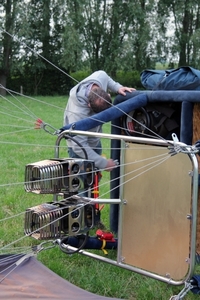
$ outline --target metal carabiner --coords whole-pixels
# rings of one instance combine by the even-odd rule
[[[57,134],[55,132],[58,130],[56,128],[47,123],[43,123],[42,128],[48,133],[52,135],[53,135]],[[48,127],[54,130],[53,132],[47,129],[46,127]]]
[[[39,253],[40,252],[44,250],[47,250],[55,247],[56,245],[55,240],[48,240],[50,241],[45,241],[38,245],[32,247],[33,252]],[[49,244],[47,243],[52,243],[54,244],[46,247],[44,247],[45,244]]]

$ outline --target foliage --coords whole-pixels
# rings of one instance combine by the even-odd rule
[[[89,71],[79,71],[70,73],[70,76],[75,79],[75,83],[79,82],[84,79],[92,73],[91,70],[87,70]]]
[[[186,0],[182,1],[166,0],[157,1],[151,0],[135,0],[131,1],[123,0],[73,0],[48,0],[38,1],[32,0],[26,1],[6,0],[0,8],[1,17],[0,22],[0,47],[1,51],[0,62],[0,84],[12,89],[22,86],[28,94],[50,95],[67,93],[74,83],[63,75],[86,70],[94,71],[100,69],[104,70],[115,79],[117,73],[123,71],[129,74],[135,70],[139,73],[145,68],[155,68],[156,61],[171,65],[189,65],[196,68],[200,68],[200,41],[199,37],[200,21],[200,4],[198,0]],[[134,79],[134,85],[139,87],[138,79]],[[125,84],[130,85],[129,81]]]
[[[142,89],[142,85],[140,79],[140,73],[136,71],[118,71],[113,79],[125,86],[127,86],[134,87],[138,89]],[[91,74],[93,72],[88,70],[89,71],[80,71],[72,73],[70,73],[70,76],[75,79],[74,83],[78,82],[82,80]]]
[[[121,83],[122,85],[127,86],[134,87],[138,89],[142,89],[143,87],[140,80],[140,73],[137,71],[126,71],[128,72],[122,71],[118,71],[116,75],[116,81]]]
[[[178,62],[178,65],[181,66],[190,65],[196,68],[199,68],[199,61],[200,57],[199,48],[199,40],[194,38],[194,37],[198,35],[198,31],[200,27],[200,4],[198,0],[177,1],[169,0],[163,0],[159,1],[158,8],[159,15],[158,16],[160,30],[165,34],[165,38],[163,38],[163,42],[167,42],[166,35],[170,23],[174,30],[174,34],[168,38],[168,42],[165,47],[168,55],[169,59],[174,62]]]

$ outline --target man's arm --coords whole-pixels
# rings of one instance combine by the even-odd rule
[[[109,90],[110,90],[114,92],[120,94],[124,96],[126,95],[126,92],[130,92],[130,93],[136,89],[134,88],[132,88],[123,86],[119,83],[113,80],[108,74],[103,71],[101,72],[106,73],[103,75],[107,76],[108,86],[107,86]]]
[[[88,141],[88,137],[86,136],[78,136],[78,135],[73,138],[78,142],[78,143],[82,145],[82,147],[82,148],[76,143],[72,141],[68,142],[68,146],[71,147],[74,152],[79,156],[84,159],[86,159],[84,151],[82,149],[83,148],[86,152],[89,160],[93,160],[95,164],[96,167],[102,170],[109,171],[111,171],[115,166],[116,168],[116,163],[111,159],[107,159],[98,154],[89,146]]]

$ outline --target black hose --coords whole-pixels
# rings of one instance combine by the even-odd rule
[[[85,159],[88,159],[88,156],[86,151],[84,147],[83,149],[83,147],[77,140],[72,137],[68,135],[65,135],[65,139],[70,139],[74,142],[80,147],[83,152],[85,156]]]
[[[82,249],[83,249],[86,244],[88,240],[89,234],[89,232],[88,232],[84,235],[82,235],[78,237],[81,240],[79,241],[83,240],[83,241],[79,247],[75,250],[70,250],[65,247],[64,246],[63,244],[67,245],[67,244],[69,237],[67,237],[63,238],[59,244],[59,246],[61,250],[62,251],[67,254],[73,254],[77,253]],[[83,237],[85,238],[82,238]]]

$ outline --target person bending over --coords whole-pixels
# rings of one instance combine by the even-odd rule
[[[124,87],[119,83],[114,81],[105,71],[100,70],[93,73],[75,86],[70,90],[68,102],[64,114],[64,126],[74,123],[82,119],[86,118],[91,117],[95,114],[101,112],[108,108],[112,105],[112,101],[110,96],[107,91],[109,90],[112,92],[120,94],[125,96],[127,92],[132,92],[135,88]],[[78,143],[82,145],[82,148],[84,148],[87,154],[88,159],[93,160],[97,168],[101,170],[110,171],[116,166],[115,162],[111,159],[107,159],[101,156],[102,152],[101,142],[99,137],[93,137],[89,136],[77,135],[75,138]],[[85,158],[85,154],[79,145],[70,139],[69,139],[67,140],[69,156],[73,158]],[[102,133],[102,125],[96,127],[89,130],[91,132]]]

